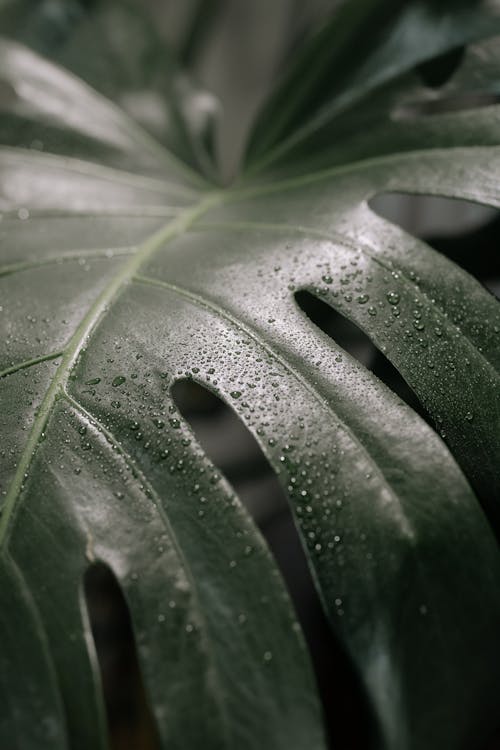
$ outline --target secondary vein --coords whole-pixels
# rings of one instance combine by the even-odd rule
[[[25,361],[16,363],[10,367],[0,371],[0,379],[16,373],[17,372],[47,361],[55,359],[62,356],[65,353],[62,351],[58,351],[39,356]]]
[[[222,308],[212,300],[202,297],[195,292],[183,287],[161,280],[137,274],[133,280],[137,283],[165,289],[175,293],[187,299],[194,304],[214,312],[234,326],[241,330],[254,341],[274,359],[307,391],[320,407],[328,412],[342,429],[358,447],[362,451],[383,485],[394,499],[402,514],[401,519],[401,529],[410,540],[414,534],[406,511],[401,502],[401,497],[363,439],[356,431],[339,417],[329,400],[317,389],[307,376],[301,374],[272,346],[261,338],[253,327],[234,317],[231,312]]]
[[[198,616],[203,623],[202,634],[206,644],[206,652],[214,667],[214,677],[219,682],[220,668],[217,663],[216,650],[211,647],[211,643],[207,636],[210,629],[204,610],[200,603],[198,583],[194,575],[189,561],[184,552],[183,547],[179,543],[176,532],[163,506],[162,500],[157,491],[132,456],[109,429],[94,415],[86,410],[84,406],[74,399],[66,390],[61,396],[85,420],[96,427],[100,431],[133,471],[143,486],[147,488],[154,500],[155,506],[190,584],[190,589],[196,604]],[[221,697],[223,692],[219,689],[213,693],[223,719],[223,730],[225,737],[225,746],[229,747],[228,729],[230,723],[226,706]]]
[[[72,262],[77,263],[83,259],[88,260],[111,260],[121,257],[134,254],[138,250],[128,247],[126,248],[112,248],[108,250],[100,250],[90,251],[84,250],[58,255],[51,256],[41,259],[34,259],[29,261],[9,264],[0,268],[0,278],[3,277],[45,266]]]
[[[72,370],[83,347],[109,306],[134,277],[141,265],[163,245],[185,231],[196,219],[221,200],[220,195],[214,192],[205,196],[200,202],[163,227],[140,246],[128,262],[122,266],[119,272],[104,289],[84,316],[68,343],[53,379],[40,405],[25,447],[18,463],[16,471],[6,496],[0,521],[0,548],[5,541],[17,507],[17,502],[44,430],[57,399],[62,396]]]

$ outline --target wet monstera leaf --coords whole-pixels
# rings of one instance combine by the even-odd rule
[[[108,735],[100,678],[83,592],[87,571],[106,565],[126,598],[158,748],[326,749],[320,704],[303,635],[276,564],[253,521],[232,488],[204,453],[171,394],[174,383],[194,380],[229,404],[259,444],[286,492],[330,626],[359,679],[376,725],[372,746],[389,750],[455,750],[480,747],[495,733],[499,712],[500,557],[495,535],[500,517],[500,308],[497,300],[466,272],[375,212],[375,196],[395,192],[436,195],[500,208],[499,12],[493,3],[393,2],[350,0],[298,50],[255,124],[238,180],[225,188],[214,177],[214,98],[200,90],[159,42],[137,3],[0,2],[0,260],[0,745],[11,750],[87,750],[107,747]],[[420,405],[418,414],[309,319],[298,302],[306,293],[358,326],[404,378]]]

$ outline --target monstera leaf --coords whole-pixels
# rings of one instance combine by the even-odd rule
[[[130,609],[142,676],[160,748],[325,748],[323,720],[307,651],[280,574],[253,521],[230,486],[206,457],[171,396],[177,381],[194,380],[227,402],[259,443],[286,491],[325,612],[364,689],[376,726],[372,746],[394,750],[477,749],[494,734],[499,714],[500,557],[495,537],[500,483],[500,307],[475,279],[374,211],[372,198],[386,192],[426,193],[500,206],[498,109],[499,41],[478,41],[500,31],[500,19],[492,3],[390,2],[352,0],[298,50],[255,126],[241,173],[234,185],[222,188],[214,179],[214,99],[193,86],[133,3],[0,3],[0,132],[1,286],[0,445],[0,745],[11,750],[87,750],[107,747],[107,728],[99,672],[82,591],[88,569],[103,563],[114,573]],[[433,428],[306,317],[295,300],[305,290],[360,327],[400,372],[437,428]],[[460,65],[439,89],[424,82],[452,59],[446,54],[466,44]]]

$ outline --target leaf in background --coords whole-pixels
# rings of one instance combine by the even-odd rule
[[[462,0],[458,3],[447,0],[392,0],[381,5],[377,0],[356,1],[344,3],[328,23],[298,52],[281,84],[271,96],[256,125],[248,146],[247,161],[253,171],[272,163],[290,172],[297,160],[302,161],[325,132],[336,118],[376,89],[425,61],[479,38],[500,32],[500,16],[494,2],[490,4],[474,0]]]
[[[260,184],[244,176],[237,187],[212,189],[100,94],[15,43],[3,42],[3,84],[19,93],[5,104],[23,126],[27,143],[40,137],[38,123],[62,136],[56,154],[26,152],[10,129],[0,159],[2,344],[0,367],[1,421],[9,448],[0,452],[3,504],[0,523],[1,569],[0,643],[16,643],[2,655],[2,692],[8,692],[12,674],[29,672],[32,679],[16,682],[16,705],[26,706],[29,722],[12,712],[0,720],[1,740],[15,737],[20,748],[104,748],[106,731],[92,645],[80,588],[88,566],[102,560],[113,570],[130,607],[140,665],[162,747],[323,748],[324,738],[309,662],[283,584],[254,525],[228,485],[204,455],[172,399],[171,388],[178,380],[194,379],[229,403],[262,447],[288,495],[327,615],[361,680],[380,728],[380,746],[389,750],[459,750],[488,740],[498,721],[500,562],[497,541],[473,491],[442,439],[382,383],[307,320],[296,303],[295,293],[305,289],[358,325],[399,370],[437,424],[493,521],[498,520],[500,310],[497,301],[467,274],[417,240],[373,214],[368,201],[386,191],[426,192],[499,206],[497,107],[402,121],[397,150],[383,139],[383,124],[405,78],[370,95],[378,128],[361,133],[357,144],[344,132],[352,162],[332,148],[296,177],[283,180],[267,173]],[[397,73],[469,38],[471,16],[457,11],[452,34],[436,35],[422,49],[420,33],[429,20],[406,39],[409,50]],[[355,63],[346,73],[352,102],[365,92],[354,85],[361,73]],[[389,49],[375,37],[370,59],[384,61]],[[371,4],[350,2],[344,13],[367,13]],[[282,132],[270,117],[270,145]],[[42,715],[51,721],[36,734],[32,726]],[[488,78],[493,80],[497,63],[490,54]],[[324,120],[313,121],[319,140]]]
[[[16,38],[80,77],[88,84],[113,101],[150,134],[187,163],[213,177],[217,174],[214,135],[215,123],[219,115],[218,103],[214,97],[197,86],[180,66],[157,33],[148,12],[137,2],[92,2],[57,0],[50,2],[39,0],[33,4],[20,0],[7,1],[0,8],[0,30],[3,35]],[[26,129],[19,130],[18,116],[12,124],[3,114],[3,128],[10,127],[9,143],[17,136],[17,143],[23,143],[28,135]],[[76,91],[77,106],[84,107],[84,99]],[[59,150],[58,143],[53,141],[48,144],[48,150]],[[35,75],[36,67],[31,63],[31,75]]]

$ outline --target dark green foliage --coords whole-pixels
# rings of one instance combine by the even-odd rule
[[[325,747],[323,721],[306,647],[278,569],[249,514],[201,449],[172,399],[172,386],[180,379],[194,379],[229,403],[256,439],[287,492],[324,610],[366,694],[377,728],[372,745],[387,750],[470,750],[489,740],[498,726],[500,658],[500,558],[494,530],[500,519],[500,309],[497,300],[465,271],[369,208],[376,194],[395,191],[445,196],[500,207],[500,140],[496,99],[500,64],[498,40],[477,41],[500,32],[500,16],[493,3],[348,1],[295,54],[249,136],[244,164],[234,185],[221,188],[213,143],[218,111],[214,98],[195,87],[157,35],[140,2],[51,3],[4,0],[0,4],[0,212],[0,699],[0,746],[10,750],[97,750],[107,747],[106,717],[82,587],[89,565],[105,563],[121,585],[130,613],[140,667],[161,747],[188,750],[319,750]],[[362,329],[405,379],[438,432],[303,315],[294,297],[302,289],[318,297]],[[493,97],[486,107],[446,108],[426,116],[425,103],[479,91]],[[200,23],[195,14],[180,55],[191,61]]]

